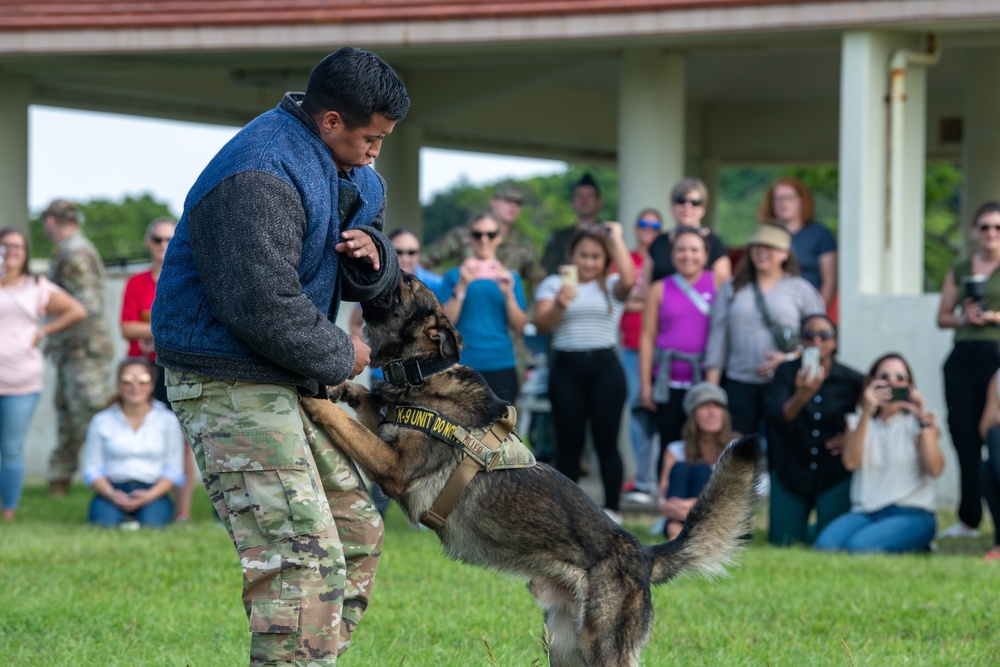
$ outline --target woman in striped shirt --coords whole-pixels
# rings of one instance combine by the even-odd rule
[[[622,465],[617,446],[620,423],[627,394],[625,375],[616,353],[619,323],[630,290],[635,280],[635,267],[623,238],[621,224],[607,221],[600,226],[579,230],[569,242],[569,255],[573,264],[561,275],[548,276],[537,288],[534,321],[539,333],[552,333],[549,390],[557,448],[555,468],[576,482],[580,475],[580,462],[588,424],[599,460],[605,496],[605,510],[616,522],[621,523],[619,504],[622,480]],[[612,263],[618,267],[618,273],[611,274]]]

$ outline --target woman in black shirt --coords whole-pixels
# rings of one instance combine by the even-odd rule
[[[705,240],[708,253],[707,265],[715,277],[715,284],[720,285],[732,276],[732,263],[721,238],[702,226],[702,220],[707,210],[708,189],[701,180],[696,178],[685,178],[674,185],[671,194],[671,212],[676,227],[686,227],[698,230]],[[649,285],[676,272],[672,262],[672,247],[674,232],[670,231],[659,236],[649,249],[650,260],[648,270],[644,264],[644,278],[649,279],[642,284]]]

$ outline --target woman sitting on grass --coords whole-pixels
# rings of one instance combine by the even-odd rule
[[[83,460],[83,478],[95,492],[88,514],[88,521],[104,527],[135,526],[163,527],[173,520],[175,506],[168,493],[175,488],[180,488],[184,485],[183,456],[185,444],[178,420],[166,405],[152,398],[156,367],[144,358],[130,358],[120,363],[117,374],[118,393],[114,403],[94,416],[88,430]]]
[[[844,467],[854,472],[851,489],[852,510],[832,521],[817,537],[814,548],[825,551],[842,550],[851,553],[920,551],[928,547],[935,533],[935,501],[934,480],[944,469],[944,460],[939,444],[939,433],[934,414],[927,410],[922,396],[915,386],[910,366],[900,354],[891,353],[878,358],[867,375],[859,413],[848,416],[848,433],[842,456]]]
[[[726,392],[722,388],[707,382],[701,382],[689,388],[683,399],[683,410],[688,416],[682,431],[682,439],[669,444],[664,455],[658,495],[660,512],[666,519],[664,534],[669,541],[680,533],[689,512],[701,491],[705,486],[719,457],[730,441],[741,436],[732,431]]]

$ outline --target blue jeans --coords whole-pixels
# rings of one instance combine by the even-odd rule
[[[636,469],[635,480],[636,490],[654,494],[658,486],[659,470],[657,466],[657,457],[653,440],[636,416],[632,409],[637,405],[640,388],[640,375],[638,351],[621,348],[620,353],[620,360],[625,373],[627,392],[626,405],[631,416],[629,426],[633,453]]]
[[[137,520],[142,526],[151,527],[163,527],[172,522],[174,515],[174,504],[169,495],[164,495],[138,510],[133,514],[127,514],[107,499],[96,494],[90,504],[88,512],[88,521],[103,527],[114,527],[127,520]],[[113,488],[129,493],[138,489],[148,489],[153,485],[139,482],[132,481],[112,484]]]
[[[40,391],[31,394],[0,396],[0,494],[3,510],[14,510],[18,508],[23,488],[24,476],[24,446],[27,433],[40,397]]]
[[[893,505],[872,513],[848,512],[835,519],[820,533],[815,542],[815,549],[822,551],[845,551],[849,553],[870,553],[875,552],[898,553],[919,551],[927,548],[935,535],[936,523],[934,514],[922,509],[902,507]]]

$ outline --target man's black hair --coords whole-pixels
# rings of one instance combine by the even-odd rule
[[[586,172],[573,187],[574,191],[577,187],[586,186],[593,187],[598,197],[600,196],[600,188],[590,172]]]
[[[410,101],[405,85],[391,67],[374,53],[350,47],[342,47],[322,60],[311,72],[302,105],[303,110],[311,115],[333,110],[339,113],[347,128],[354,129],[369,124],[374,115],[381,115],[395,122],[405,117],[409,109]]]

